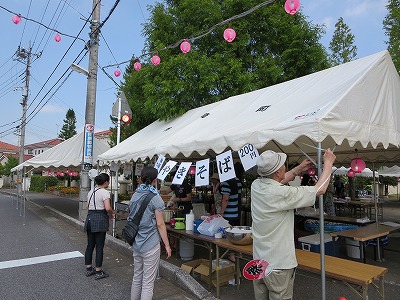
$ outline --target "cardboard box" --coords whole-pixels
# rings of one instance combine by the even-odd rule
[[[320,253],[320,234],[315,234],[313,235],[305,236],[298,239],[298,245],[299,249],[305,250],[313,252]],[[334,242],[329,234],[325,234],[324,236],[325,248],[325,254],[328,255],[333,256],[337,256],[339,255],[339,251],[337,243]]]
[[[213,286],[216,287],[216,262],[217,261],[213,260],[212,265],[212,271],[210,275],[209,262],[208,260],[202,260],[204,261],[195,268],[193,272],[201,275],[201,280],[209,283],[210,279]],[[234,263],[224,259],[220,259],[220,265],[219,276],[220,286],[228,284],[230,280],[235,279],[235,267]]]
[[[192,275],[193,275],[193,270],[197,267],[202,264],[206,264],[208,267],[208,260],[206,259],[196,259],[198,260],[194,260],[186,262],[181,265],[181,269],[182,269],[188,273]]]

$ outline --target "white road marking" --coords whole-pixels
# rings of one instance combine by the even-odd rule
[[[82,255],[79,251],[74,251],[72,252],[68,252],[50,255],[35,257],[23,259],[0,262],[0,269],[4,269],[24,266],[36,264],[49,262],[67,259],[81,257],[83,257],[83,253]]]

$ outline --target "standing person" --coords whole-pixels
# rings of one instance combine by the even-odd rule
[[[235,226],[240,226],[241,201],[242,185],[240,180],[236,177],[221,183],[221,190],[222,198],[221,209],[221,213],[225,219],[229,221],[230,225]]]
[[[154,283],[159,265],[161,248],[160,245],[160,239],[164,243],[168,259],[171,255],[171,249],[168,240],[166,227],[163,216],[163,210],[165,209],[164,202],[158,193],[155,187],[158,173],[154,167],[147,166],[142,169],[141,176],[142,185],[141,183],[131,198],[129,207],[130,209],[128,220],[133,219],[147,195],[151,192],[154,196],[150,201],[143,214],[139,227],[138,233],[132,246],[133,250],[134,266],[134,272],[131,289],[131,300],[151,300],[153,296]]]
[[[211,177],[211,183],[214,200],[214,204],[212,210],[214,213],[212,214],[220,214],[221,212],[222,196],[221,191],[221,187],[219,177],[217,173],[214,173]]]
[[[181,185],[173,184],[171,184],[168,188],[161,190],[160,191],[161,194],[168,194],[172,191],[174,192],[175,196],[175,197],[168,202],[168,206],[174,205],[175,203],[178,207],[182,207],[184,208],[182,212],[184,216],[189,213],[193,209],[191,200],[192,198],[192,187],[188,182],[187,178],[185,178]]]
[[[258,174],[262,177],[255,180],[251,186],[251,203],[253,244],[253,259],[266,260],[274,270],[265,278],[253,281],[254,292],[256,300],[279,299],[293,299],[293,286],[297,264],[294,241],[294,209],[313,205],[316,197],[325,193],[328,185],[333,163],[336,157],[331,150],[327,149],[324,154],[324,169],[317,183],[313,186],[303,186],[295,187],[285,185],[300,173],[306,171],[311,164],[309,160],[305,160],[298,166],[287,172],[284,164],[287,156],[283,153],[278,153],[268,150],[261,154],[257,160]]]
[[[113,212],[110,201],[110,193],[106,189],[109,184],[109,175],[105,173],[100,173],[94,180],[96,185],[88,194],[88,214],[85,222],[84,229],[87,234],[87,245],[85,253],[86,276],[95,275],[96,280],[108,277],[110,275],[102,270],[103,257],[103,253],[106,235],[109,228],[109,220],[112,220],[114,212]],[[96,248],[95,268],[92,267],[92,259],[94,248]]]

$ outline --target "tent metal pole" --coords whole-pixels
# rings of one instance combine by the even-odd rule
[[[326,289],[325,266],[325,249],[324,226],[324,214],[323,195],[319,195],[319,214],[320,236],[320,249],[321,271],[321,294],[322,292],[321,298],[322,300],[326,300]],[[321,142],[318,143],[317,158],[318,175],[320,179],[320,177],[322,173],[322,144]]]
[[[374,196],[375,215],[376,226],[378,227],[379,226],[378,215],[378,198],[376,188],[376,180],[374,163],[372,164],[373,176],[373,184],[374,190],[373,188],[374,193],[373,198]],[[379,237],[375,240],[377,240],[377,257],[378,257],[377,261],[379,262],[383,261],[381,259],[380,239]]]

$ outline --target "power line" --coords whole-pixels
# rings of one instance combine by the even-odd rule
[[[64,36],[80,40],[85,43],[87,42],[83,39],[78,37],[79,36],[75,36],[68,34],[64,33],[54,28],[52,28],[42,23],[35,20],[16,13],[0,5],[0,8],[10,13],[15,15],[19,15],[21,18],[26,20],[40,25],[63,36]]]
[[[20,47],[22,42],[23,37],[26,27],[26,23],[24,23],[24,25],[22,33],[20,43]],[[32,0],[30,0],[30,4],[29,4],[27,16],[29,16],[31,6],[32,2]]]

